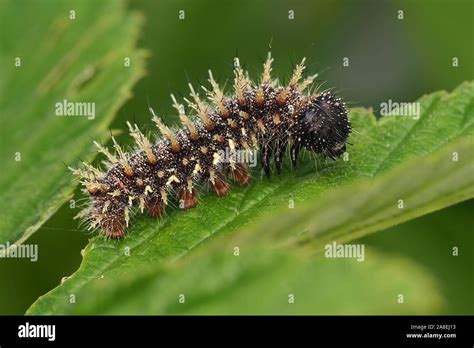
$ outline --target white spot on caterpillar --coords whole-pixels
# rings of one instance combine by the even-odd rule
[[[174,175],[173,175],[169,177],[166,184],[167,185],[169,186],[170,185],[174,182],[178,183],[181,181]]]
[[[103,213],[105,213],[110,205],[111,203],[110,201],[106,201],[103,207],[102,212]]]
[[[129,217],[129,209],[126,207],[124,211],[124,215],[125,219],[126,227],[128,227],[130,218]]]
[[[110,193],[107,193],[113,197],[119,197],[121,194],[120,190],[117,189],[112,192]]]
[[[193,174],[198,174],[196,173],[202,172],[202,169],[199,163],[198,162],[195,166],[194,171],[193,169]]]
[[[218,152],[215,152],[213,155],[213,165],[217,165],[220,161],[221,157],[220,159],[220,156]]]
[[[209,172],[209,181],[213,184],[215,184],[215,173],[213,169],[210,169]]]
[[[187,181],[187,188],[190,193],[194,192],[193,191],[193,183],[192,178],[188,178]]]
[[[167,193],[165,189],[163,188],[160,189],[161,198],[165,205],[167,205],[168,204],[167,199],[168,194]]]
[[[145,188],[144,193],[145,197],[148,193],[152,193],[153,191],[151,187],[152,186],[147,185]]]

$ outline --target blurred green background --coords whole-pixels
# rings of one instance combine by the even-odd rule
[[[293,66],[305,55],[311,73],[319,72],[324,87],[333,87],[354,106],[372,106],[376,112],[380,103],[389,100],[410,102],[427,93],[441,89],[451,90],[462,82],[474,79],[474,4],[471,0],[437,1],[337,1],[305,0],[279,1],[247,0],[243,1],[215,0],[139,0],[128,5],[130,11],[137,10],[145,15],[145,24],[139,46],[149,49],[148,75],[135,86],[133,98],[119,110],[112,128],[124,128],[126,121],[135,119],[138,124],[150,124],[148,104],[172,123],[175,119],[168,94],[186,95],[188,82],[198,85],[207,79],[207,71],[210,67],[221,83],[232,78],[232,58],[237,55],[255,79],[261,71],[261,65],[270,49],[275,59],[274,72],[282,80],[288,79]],[[472,200],[372,235],[360,242],[376,246],[384,251],[405,256],[425,266],[437,281],[446,304],[443,314],[474,314],[473,294],[474,290],[474,223],[472,217],[474,204]],[[78,212],[66,205],[27,242],[39,244],[39,261],[34,263],[21,259],[5,259],[0,262],[0,314],[22,314],[36,298],[56,286],[64,276],[70,275],[79,266],[81,259],[80,250],[87,244],[88,236],[77,230],[77,221],[71,218]],[[453,246],[459,247],[460,257],[452,257],[451,252]],[[459,59],[459,67],[452,67],[453,56]],[[343,57],[349,58],[349,67],[343,67]],[[294,11],[294,19],[289,19],[289,11]],[[398,19],[401,9],[404,19]],[[184,11],[184,20],[178,17]],[[122,143],[127,137],[120,137]]]

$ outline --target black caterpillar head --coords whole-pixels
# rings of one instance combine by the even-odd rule
[[[338,157],[346,151],[346,141],[351,131],[351,127],[347,115],[347,110],[343,102],[336,95],[329,92],[325,92],[311,98],[311,102],[306,105],[299,113],[300,121],[297,128],[297,135],[300,145],[313,152],[326,154],[332,158]]]

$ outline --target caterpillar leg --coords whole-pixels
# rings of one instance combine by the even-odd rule
[[[301,147],[300,143],[296,143],[292,145],[290,149],[290,154],[291,160],[293,167],[296,167],[298,156],[299,152],[301,151]]]
[[[164,211],[165,207],[165,203],[163,202],[161,198],[154,198],[156,199],[148,200],[145,205],[147,210],[148,210],[149,215],[153,217],[157,217],[161,216]]]
[[[237,182],[242,186],[246,185],[249,181],[251,177],[250,177],[247,166],[244,164],[236,164],[234,168],[230,168],[229,170],[229,174],[232,179]]]
[[[261,154],[261,165],[268,179],[269,177],[270,179],[270,174],[271,170],[270,165],[271,167],[271,158],[273,154],[273,147],[271,143],[266,144],[262,145]]]
[[[278,174],[281,174],[281,168],[284,154],[287,146],[286,143],[283,143],[279,141],[277,141],[275,145],[275,154],[274,156],[275,166]]]
[[[196,192],[193,188],[191,193],[188,189],[182,189],[178,194],[180,208],[184,209],[188,209],[192,208],[196,206],[198,202],[196,196]]]
[[[222,174],[215,176],[214,181],[210,181],[210,185],[213,190],[215,191],[218,196],[225,196],[230,190],[230,186],[225,180]]]
[[[125,227],[125,223],[124,219],[118,218],[108,218],[101,221],[100,225],[104,234],[107,238],[116,239],[124,237],[125,233],[124,231]]]

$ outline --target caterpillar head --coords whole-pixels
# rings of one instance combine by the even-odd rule
[[[351,126],[347,116],[347,110],[343,102],[336,95],[329,92],[325,92],[311,98],[311,102],[301,110],[299,126],[297,132],[297,136],[300,140],[301,145],[311,151],[318,153],[324,153],[333,158],[338,157],[346,151],[346,141],[351,131]]]

